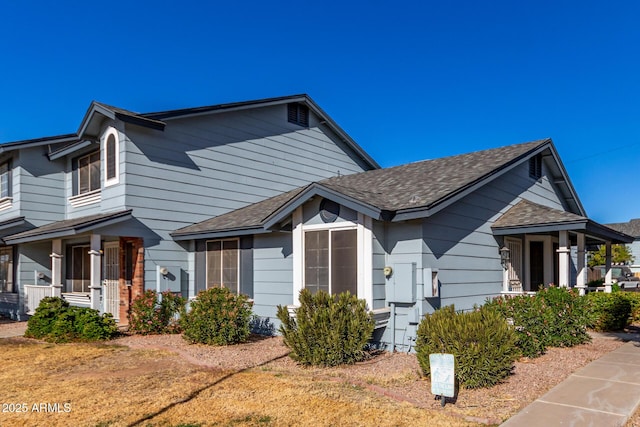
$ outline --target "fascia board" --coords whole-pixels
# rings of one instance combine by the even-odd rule
[[[235,229],[223,230],[211,232],[175,234],[170,233],[174,241],[178,241],[199,240],[220,238],[250,235],[270,233],[272,231],[259,227],[251,227],[253,228]]]
[[[2,153],[21,149],[30,148],[40,146],[60,143],[67,142],[72,142],[78,139],[77,135],[73,134],[68,134],[59,136],[49,137],[27,140],[23,141],[11,142],[0,144],[0,153]]]
[[[228,106],[224,106],[219,108],[209,107],[199,107],[192,109],[188,108],[183,110],[176,110],[175,115],[171,115],[166,117],[162,117],[165,114],[172,114],[172,111],[141,114],[144,116],[154,117],[155,116],[161,116],[164,121],[202,116],[202,115],[219,114],[236,111],[265,107],[290,103],[295,102],[302,102],[306,101],[306,97],[302,95],[294,95],[296,96],[273,99],[271,100],[252,102],[251,101],[244,103],[233,103]]]
[[[67,156],[84,148],[89,146],[94,143],[93,141],[85,140],[73,145],[49,154],[48,156],[49,160],[53,160]]]
[[[569,231],[573,231],[586,230],[587,219],[583,221],[569,222],[533,225],[520,226],[492,228],[493,235],[527,234],[530,233],[532,234],[544,232]]]
[[[576,204],[579,210],[579,215],[586,217],[588,217],[584,208],[572,183],[560,157],[554,145],[551,142],[548,147],[549,147],[555,162],[556,163],[572,197]]]
[[[94,101],[90,106],[82,121],[77,133],[78,137],[84,138],[84,134],[85,134],[90,123],[94,118],[96,114],[100,114],[112,120],[116,118],[115,114],[112,110],[108,109]]]
[[[323,110],[309,97],[307,95],[304,100],[311,110],[318,116],[325,121],[329,128],[338,136],[366,162],[375,169],[379,169],[382,167],[354,140]]]

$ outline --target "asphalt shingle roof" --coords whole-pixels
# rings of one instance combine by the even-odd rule
[[[547,139],[437,159],[412,163],[404,165],[326,179],[319,182],[324,186],[332,189],[340,193],[384,210],[393,211],[432,206],[497,171],[543,144],[550,141]]]
[[[384,211],[397,212],[404,209],[429,208],[453,196],[468,187],[496,173],[501,169],[517,161],[550,140],[541,140],[432,160],[428,160],[394,167],[329,178],[316,184]],[[174,236],[260,227],[271,214],[293,199],[307,187],[302,187],[297,189],[234,211],[175,231]]]
[[[618,223],[604,224],[613,229],[631,236],[636,238],[640,238],[640,219],[633,219],[628,222],[624,223]]]
[[[568,212],[544,206],[526,200],[522,200],[505,212],[492,226],[492,228],[512,227],[521,226],[550,224],[554,224],[581,221],[587,221],[588,218]]]
[[[219,216],[176,230],[171,234],[174,236],[212,231],[219,231],[234,230],[258,227],[262,225],[267,216],[300,193],[306,187],[301,187],[283,194],[267,199]]]

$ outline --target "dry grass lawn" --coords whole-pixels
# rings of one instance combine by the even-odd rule
[[[157,350],[137,349],[107,344],[48,344],[22,338],[0,339],[0,352],[3,356],[3,368],[0,373],[1,395],[0,426],[177,426],[181,425],[262,426],[311,425],[317,426],[390,425],[469,426],[469,422],[434,411],[422,409],[379,396],[368,390],[338,381],[320,380],[304,375],[284,375],[276,371],[257,369],[235,372],[208,368],[192,364],[173,352]]]

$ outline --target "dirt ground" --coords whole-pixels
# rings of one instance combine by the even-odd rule
[[[23,338],[0,338],[0,353],[4,358],[0,379],[2,386],[0,417],[0,426],[229,426],[287,426],[302,425],[333,426],[337,425],[354,426],[362,425],[397,426],[405,425],[470,426],[473,422],[438,411],[425,410],[412,404],[392,399],[367,387],[336,379],[278,371],[266,366],[286,358],[278,339],[258,340],[244,345],[244,349],[260,346],[262,355],[257,367],[242,368],[246,361],[238,362],[243,351],[238,345],[201,359],[146,343],[144,338],[153,339],[158,337],[133,337],[125,340],[137,342],[130,347],[119,341],[102,344],[50,344]],[[235,368],[223,367],[221,353]]]
[[[288,352],[280,338],[254,337],[249,343],[226,347],[213,347],[189,344],[178,335],[159,336],[126,336],[104,344],[75,344],[55,345],[22,338],[0,339],[0,351],[5,361],[0,377],[3,387],[0,403],[6,405],[0,415],[0,426],[24,425],[157,426],[200,425],[363,425],[496,425],[513,415],[579,368],[623,344],[619,339],[595,335],[592,343],[568,349],[551,349],[539,359],[522,359],[516,363],[513,375],[504,383],[490,389],[462,390],[442,408],[430,393],[430,382],[421,377],[415,355],[382,353],[365,362],[353,366],[333,368],[303,368],[286,356]]]

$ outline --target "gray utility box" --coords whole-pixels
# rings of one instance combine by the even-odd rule
[[[391,276],[387,278],[386,288],[387,300],[392,303],[416,303],[416,263],[397,263],[392,265],[393,271]]]

